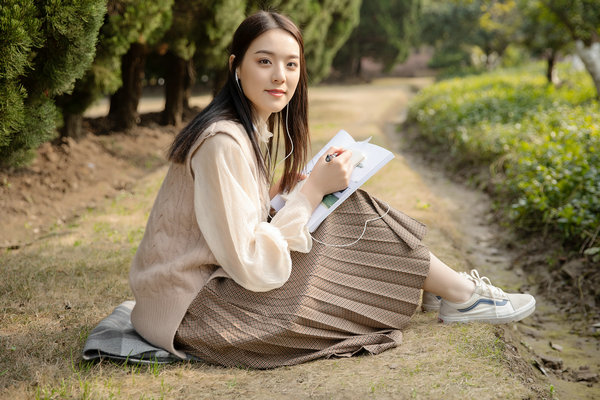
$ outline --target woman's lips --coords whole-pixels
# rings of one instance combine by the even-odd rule
[[[266,90],[266,92],[276,97],[282,97],[285,93],[286,92],[282,90],[278,90],[276,89],[274,90]]]

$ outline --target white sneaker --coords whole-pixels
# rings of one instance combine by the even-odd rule
[[[421,308],[423,312],[439,311],[441,303],[442,298],[431,293],[432,292],[423,291],[423,298]]]
[[[533,313],[535,309],[535,301],[534,297],[528,294],[507,294],[501,289],[492,285],[490,281],[487,277],[480,277],[476,270],[472,270],[470,275],[466,276],[477,285],[471,298],[467,301],[463,303],[454,303],[444,300],[441,301],[440,311],[438,317],[440,321],[445,323],[462,322],[485,322],[495,324],[507,323],[520,320],[525,318]]]

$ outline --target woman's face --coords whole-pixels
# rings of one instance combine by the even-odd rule
[[[280,29],[272,29],[257,37],[248,48],[237,72],[243,92],[250,101],[258,118],[262,121],[266,121],[272,113],[281,111],[294,95],[300,76],[300,50],[299,45],[293,36],[284,30]]]

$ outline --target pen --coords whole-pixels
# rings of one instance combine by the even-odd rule
[[[330,162],[333,158],[337,157],[339,155],[336,153],[331,153],[333,154],[328,154],[325,159],[326,162]]]

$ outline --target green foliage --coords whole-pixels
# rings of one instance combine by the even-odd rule
[[[520,0],[518,4],[523,16],[523,22],[520,28],[520,40],[531,50],[532,54],[536,56],[545,55],[549,50],[553,51],[557,51],[568,45],[572,40],[568,32],[564,26],[557,21],[555,15],[542,5],[542,0]]]
[[[480,0],[474,1],[462,1],[422,0],[422,17],[420,21],[420,42],[433,46],[435,50],[430,66],[434,68],[448,68],[467,67],[472,65],[471,55],[472,47],[476,45],[480,33],[479,20],[482,13]]]
[[[600,109],[591,80],[587,74],[571,71],[566,64],[559,67],[567,83],[559,88],[547,84],[540,65],[504,70],[472,77],[442,81],[422,91],[411,105],[409,118],[418,124],[420,133],[430,142],[448,152],[457,166],[472,165],[491,169],[496,175],[491,177],[496,184],[492,191],[506,206],[507,216],[519,227],[536,231],[549,230],[559,233],[566,243],[591,246],[600,244],[600,238],[593,236],[600,222]]]
[[[226,50],[230,43],[232,38],[232,34],[245,17],[244,11],[246,6],[247,0],[212,0],[210,4],[206,4],[206,10],[210,10],[209,14],[210,18],[200,25],[197,21],[193,21],[195,35],[194,36],[198,50],[196,56],[202,59],[204,67],[215,69],[221,68],[225,65],[229,55]]]
[[[361,0],[270,0],[266,1],[258,0],[249,0],[248,12],[251,13],[259,9],[271,9],[289,16],[302,30],[305,48],[305,54],[309,78],[312,83],[317,83],[328,75],[336,53],[348,39],[354,28],[358,25]]]
[[[539,114],[532,122],[532,128],[543,126],[549,129],[528,141],[519,141],[513,159],[508,163],[506,172],[508,186],[512,189],[514,199],[510,216],[514,219],[534,226],[540,222],[553,224],[568,240],[592,237],[600,223],[600,145],[600,117],[598,113],[598,103],[591,106],[560,106],[548,113]]]
[[[74,81],[82,76],[94,59],[97,35],[106,9],[103,3],[97,0],[47,0],[39,2],[43,17],[43,28],[46,40],[36,55],[34,69],[37,73],[28,75],[31,86],[50,96],[66,93],[72,90]]]
[[[335,65],[338,69],[343,70],[348,66],[356,65],[362,57],[368,57],[383,63],[385,69],[388,70],[398,63],[406,59],[410,49],[415,42],[419,27],[418,20],[420,13],[420,1],[412,0],[386,0],[384,1],[363,1],[360,10],[360,22],[354,30],[336,58]]]
[[[554,59],[558,50],[565,48],[573,40],[554,14],[544,6],[545,0],[456,0],[452,1],[436,0],[423,0],[421,39],[424,43],[434,46],[435,52],[430,66],[437,68],[477,67],[481,69],[508,64],[503,59],[506,51],[511,45],[520,44],[526,46],[534,56],[542,56]]]
[[[192,1],[176,0],[174,7],[174,23],[163,40],[169,45],[169,49],[179,57],[188,60],[193,57],[200,74],[215,77],[225,68],[233,32],[245,17],[261,9],[271,9],[287,15],[302,29],[309,76],[312,82],[317,82],[328,74],[335,54],[347,39],[354,27],[358,24],[360,0],[273,0],[269,1],[259,0],[196,0]]]
[[[59,118],[59,114],[54,103],[55,96],[72,90],[74,81],[82,76],[94,57],[97,34],[106,8],[103,0],[68,0],[24,1],[6,0],[0,8],[0,99],[0,165],[16,165],[24,163],[30,158],[32,149],[53,137]]]
[[[36,17],[37,11],[33,1],[8,0],[0,9],[0,157],[1,163],[6,163],[10,155],[8,147],[15,138],[16,134],[23,126],[26,120],[26,113],[25,101],[27,97],[27,92],[23,86],[20,78],[31,68],[34,49],[42,44],[42,37],[40,33],[41,20]]]
[[[36,17],[37,11],[33,0],[5,0],[0,11],[0,29],[2,33],[0,36],[0,54],[2,54],[2,61],[0,64],[0,79],[10,80],[22,75],[25,73],[25,69],[31,65],[32,56],[31,51],[42,44],[42,38],[40,32],[41,24],[41,20]]]
[[[519,27],[522,23],[521,18],[522,16],[517,7],[515,0],[481,0],[481,14],[478,21],[479,31],[475,44],[479,46],[486,56],[495,55],[502,56],[508,45],[515,40],[515,36]],[[486,63],[491,64],[489,58]]]
[[[502,59],[500,61],[500,66],[505,68],[518,67],[526,64],[531,62],[530,53],[527,49],[522,46],[518,44],[509,44],[504,52]]]
[[[541,0],[543,4],[550,12],[559,26],[562,25],[570,33],[570,37],[575,41],[576,52],[581,59],[592,78],[596,87],[597,96],[600,100],[600,48],[598,44],[600,36],[600,5],[598,0]]]
[[[80,114],[101,96],[114,93],[122,84],[121,75],[121,58],[129,49],[132,43],[137,42],[151,45],[160,39],[171,24],[171,8],[174,0],[109,0],[106,16],[100,30],[96,55],[90,68],[82,79],[78,80],[72,93],[59,99],[59,103],[63,111],[72,114]]]
[[[600,6],[597,0],[541,0],[544,6],[553,13],[558,23],[562,23],[570,32],[573,39],[581,40],[588,45],[593,41],[597,41],[600,33]]]
[[[282,11],[290,16],[303,30],[308,71],[311,82],[316,83],[328,75],[336,53],[348,39],[353,30],[359,23],[360,0],[331,0],[303,2],[286,0],[281,7]]]
[[[162,40],[169,45],[169,50],[182,59],[189,60],[193,57],[197,58],[200,69],[203,73],[209,73],[215,69],[224,68],[228,55],[225,49],[229,46],[234,31],[245,17],[246,0],[194,0],[190,1],[182,0],[175,0],[173,8],[173,23]]]

